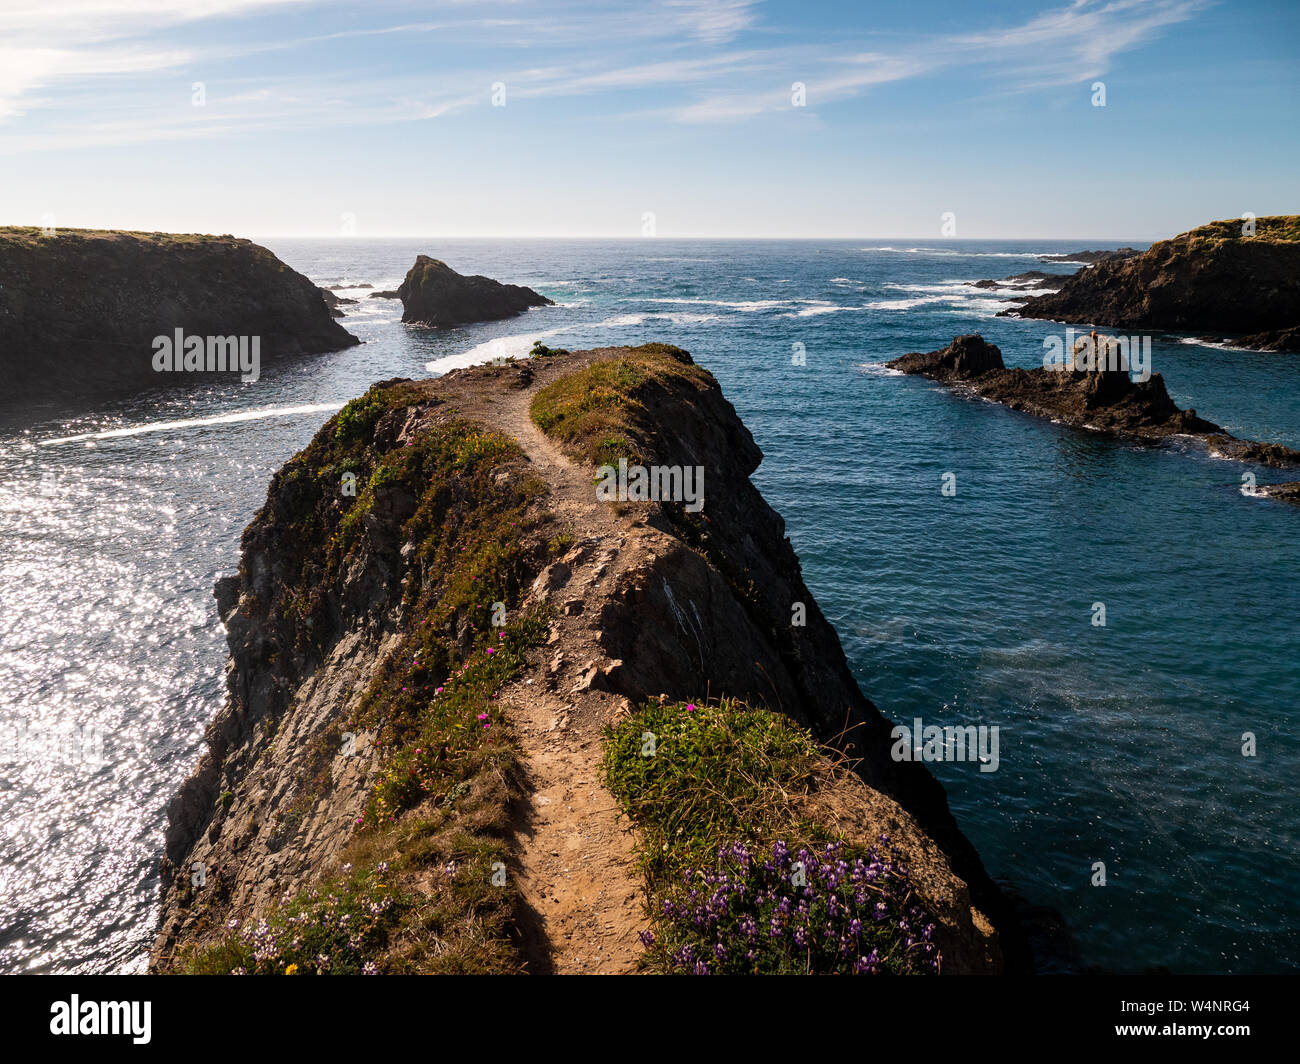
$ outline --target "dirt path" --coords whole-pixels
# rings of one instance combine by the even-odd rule
[[[653,560],[661,533],[596,501],[591,475],[571,461],[530,420],[528,409],[538,385],[501,395],[477,414],[518,441],[539,474],[551,485],[550,508],[576,534],[573,548],[540,576],[532,595],[548,599],[556,613],[540,665],[499,695],[525,754],[532,786],[515,853],[522,894],[541,920],[527,945],[532,970],[541,972],[603,974],[631,973],[642,950],[637,933],[648,925],[642,906],[642,880],[634,865],[633,834],[603,782],[603,729],[630,709],[626,699],[600,689],[599,670],[611,664],[598,643],[596,619],[611,582],[628,569]]]

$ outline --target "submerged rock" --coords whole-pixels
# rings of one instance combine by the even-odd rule
[[[1007,290],[1013,292],[1018,288],[1051,289],[1058,289],[1071,278],[1069,274],[1051,274],[1036,270],[1031,270],[999,280],[988,279],[970,282],[968,286],[985,289]]]
[[[403,303],[403,321],[407,323],[440,326],[502,319],[517,315],[532,307],[553,305],[553,301],[526,287],[502,283],[480,275],[463,276],[443,262],[420,254],[397,292]]]
[[[1125,247],[1114,250],[1085,250],[1064,254],[1039,255],[1039,261],[1046,262],[1095,264],[1099,262],[1127,259],[1142,254],[1139,250],[1129,247]]]

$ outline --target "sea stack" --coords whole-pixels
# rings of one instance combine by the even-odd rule
[[[463,276],[443,262],[420,254],[396,293],[403,302],[403,323],[433,326],[455,325],[513,317],[533,307],[553,305],[553,301],[526,287],[502,283],[481,275]]]

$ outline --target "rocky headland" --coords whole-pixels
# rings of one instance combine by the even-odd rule
[[[1155,330],[1242,338],[1231,343],[1270,350],[1293,350],[1300,321],[1300,216],[1274,216],[1255,219],[1253,231],[1238,219],[1214,222],[1153,245],[1149,250],[1129,257],[1104,259],[1079,271],[1056,292],[1034,297],[1004,314],[1125,329]]]
[[[928,971],[1025,971],[1029,962],[1017,922],[950,814],[943,789],[921,762],[894,759],[890,723],[856,686],[836,635],[805,585],[782,521],[749,481],[763,456],[712,376],[677,347],[654,345],[576,352],[535,349],[534,358],[456,371],[434,380],[383,382],[346,406],[272,479],[266,503],[244,534],[241,569],[215,589],[230,648],[227,705],[207,731],[207,753],[169,808],[161,924],[151,962],[154,971],[350,972]],[[597,495],[598,466],[702,472],[703,506]],[[718,869],[749,885],[725,910],[761,924],[699,916],[689,891]],[[755,901],[761,883],[806,878],[811,910],[774,916]],[[834,947],[797,945],[810,914],[837,927]],[[837,907],[822,910],[831,875],[844,884]]]
[[[156,338],[173,338],[180,329],[185,337],[258,338],[262,368],[275,361],[340,349],[360,342],[335,322],[319,288],[259,245],[236,237],[63,229],[46,236],[37,228],[0,228],[0,365],[5,373],[7,398],[77,391],[126,391],[188,377],[189,373],[160,372],[155,368]]]
[[[1015,409],[1076,427],[1150,443],[1176,436],[1200,437],[1212,455],[1281,469],[1300,467],[1300,452],[1283,446],[1239,439],[1216,424],[1198,416],[1194,409],[1179,409],[1168,394],[1162,375],[1154,372],[1147,380],[1135,379],[1119,357],[1119,338],[1094,334],[1080,338],[1058,366],[1027,369],[1005,367],[1000,349],[975,333],[957,337],[945,348],[927,353],[909,353],[885,364],[891,368],[939,381]],[[1289,485],[1274,485],[1259,492],[1285,498]]]
[[[553,305],[553,301],[526,287],[503,283],[480,275],[464,276],[443,262],[420,254],[396,293],[403,303],[402,322],[432,326],[452,325],[503,319],[515,316],[533,307]]]

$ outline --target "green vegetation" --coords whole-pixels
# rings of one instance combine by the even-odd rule
[[[1173,239],[1187,238],[1189,245],[1198,250],[1227,241],[1246,241],[1291,242],[1300,241],[1300,215],[1259,217],[1255,219],[1255,233],[1253,237],[1244,236],[1242,230],[1245,223],[1241,218],[1215,221],[1192,230]]]
[[[886,850],[849,845],[809,814],[808,796],[833,780],[835,768],[804,730],[784,716],[728,699],[714,705],[690,703],[648,704],[606,734],[606,783],[640,831],[639,857],[655,931],[645,934],[647,967],[662,972],[800,973],[929,971],[937,967],[938,955],[931,942],[934,928],[914,898],[905,870]]]
[[[532,358],[543,358],[570,354],[569,349],[557,348],[549,348],[539,340],[534,342],[528,356]]]
[[[631,464],[644,464],[652,459],[644,448],[654,429],[647,414],[646,399],[654,389],[662,390],[671,378],[682,377],[701,382],[709,378],[707,372],[691,363],[688,354],[678,347],[657,343],[629,349],[627,354],[599,361],[566,375],[539,390],[530,407],[530,415],[538,427],[561,442],[573,455],[596,466],[616,464],[623,457]]]
[[[120,230],[102,230],[55,227],[56,237],[72,237],[109,240],[128,238],[164,246],[195,245],[217,242],[245,244],[252,246],[250,241],[227,234],[220,235],[206,234],[189,234]],[[42,226],[0,226],[0,242],[8,240],[21,243],[32,243],[50,238],[44,237]]]
[[[408,544],[401,639],[377,671],[353,714],[321,734],[306,759],[299,796],[286,813],[288,827],[330,789],[332,760],[345,732],[371,736],[382,767],[342,859],[344,869],[280,906],[256,927],[229,927],[216,943],[186,958],[185,967],[193,972],[511,972],[522,967],[514,920],[518,898],[505,872],[511,803],[522,793],[520,756],[496,695],[525,667],[529,650],[545,637],[546,616],[519,608],[524,591],[554,549],[554,522],[541,506],[546,488],[529,474],[515,441],[457,419],[435,421],[397,447],[384,419],[437,409],[425,386],[402,383],[375,387],[340,411],[279,477],[262,517],[274,536],[273,552],[294,576],[269,606],[293,626],[296,651],[305,662],[324,652],[338,627],[345,572],[375,556],[397,571],[396,544]],[[380,506],[386,510],[377,541],[361,517]],[[343,472],[353,473],[359,491],[353,499],[339,491]]]

